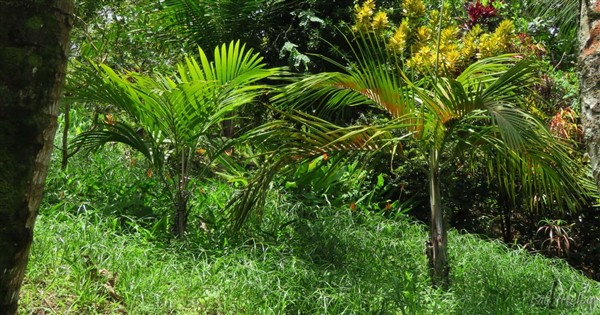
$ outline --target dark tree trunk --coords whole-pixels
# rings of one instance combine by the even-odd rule
[[[187,197],[185,191],[179,191],[178,196],[176,207],[176,213],[175,224],[173,228],[176,237],[181,238],[184,236],[187,225],[188,214],[187,207],[188,198]]]
[[[580,92],[581,114],[584,132],[584,140],[587,145],[594,177],[596,183],[600,188],[600,76],[600,1],[585,0],[581,2],[581,10],[579,35],[580,51],[579,59],[580,65]]]
[[[502,224],[503,236],[504,242],[508,244],[512,243],[513,239],[512,234],[512,203],[509,195],[503,186],[498,188],[500,189],[499,196],[499,201],[502,212],[502,221],[501,219]]]
[[[2,0],[0,6],[0,192],[0,314],[16,314],[20,289],[28,260],[29,251],[33,236],[34,224],[41,199],[49,160],[57,124],[58,103],[64,79],[73,7],[73,0]]]

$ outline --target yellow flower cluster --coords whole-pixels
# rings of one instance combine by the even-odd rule
[[[367,0],[360,6],[357,4],[355,7],[356,24],[354,28],[357,31],[361,31],[368,30],[371,25],[371,19],[374,13],[375,7],[374,0]]]
[[[433,41],[430,35],[432,31],[428,28],[424,27],[420,28],[421,32],[427,35],[422,37],[423,41],[417,41],[412,50],[416,52],[407,63],[409,67],[413,67],[422,70],[432,71],[436,68],[436,64],[438,65],[437,69],[439,74],[448,74],[456,71],[461,58],[459,47],[457,43],[458,41],[459,30],[457,26],[453,25],[443,29],[440,35],[440,40],[438,45],[436,37]]]
[[[355,8],[356,23],[353,29],[356,32],[364,32],[373,31],[379,34],[385,31],[389,26],[389,21],[386,13],[382,11],[375,12],[375,5],[374,0],[367,0],[361,5],[363,6],[356,5]]]
[[[451,15],[450,9],[450,5],[446,2],[443,7],[442,26],[443,27],[445,27],[456,24],[452,14]],[[440,14],[439,10],[433,10],[429,11],[428,24],[432,26],[439,27],[440,20]]]
[[[408,23],[405,19],[396,30],[393,35],[388,42],[388,48],[394,52],[398,54],[402,54],[407,45],[408,38],[409,34],[409,28]]]
[[[357,32],[374,32],[387,37],[387,49],[397,54],[406,56],[405,65],[423,74],[432,74],[435,68],[442,75],[454,75],[469,65],[475,60],[510,52],[515,36],[515,28],[513,22],[509,20],[502,21],[493,33],[484,33],[480,25],[476,25],[470,30],[463,33],[450,13],[450,7],[446,4],[442,10],[441,33],[436,33],[440,26],[440,12],[436,10],[427,11],[423,0],[404,0],[402,4],[402,10],[404,17],[397,27],[393,27],[386,13],[382,11],[377,11],[374,0],[367,0],[360,5],[356,4],[355,9],[356,24],[353,29]]]
[[[492,34],[481,34],[479,44],[478,46],[479,52],[477,56],[479,59],[493,56],[504,53],[508,51],[514,39],[514,23],[510,20],[503,20]]]
[[[388,49],[398,54],[402,54],[408,45],[408,43],[415,37],[411,32],[417,27],[417,42],[424,40],[424,38],[428,38],[430,33],[427,28],[418,28],[418,19],[425,15],[425,6],[422,0],[405,0],[402,4],[402,11],[405,17],[395,31],[388,41]],[[413,51],[414,47],[412,47]]]
[[[383,32],[384,31],[388,28],[389,24],[388,18],[386,13],[384,12],[380,11],[375,14],[375,15],[372,22],[372,28],[374,32],[379,33]]]
[[[477,48],[477,44],[479,37],[482,32],[482,30],[479,24],[476,24],[472,29],[468,31],[462,39],[462,46],[460,50],[460,54],[462,59],[462,65],[467,66],[470,61],[476,56]]]

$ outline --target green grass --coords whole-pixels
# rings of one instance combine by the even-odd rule
[[[93,211],[70,214],[60,211],[41,216],[37,223],[30,263],[21,297],[21,314],[358,314],[600,314],[600,284],[587,279],[561,262],[540,257],[521,250],[510,250],[500,243],[482,240],[474,236],[450,232],[450,247],[453,285],[449,291],[434,290],[429,286],[426,256],[423,249],[428,234],[423,226],[404,219],[391,220],[375,214],[353,213],[346,209],[319,208],[316,216],[309,221],[299,220],[280,229],[262,233],[261,237],[226,238],[225,234],[191,233],[186,241],[162,240],[135,222],[98,214]],[[112,298],[105,284],[111,277],[98,274],[103,269],[119,275],[113,288],[119,299]],[[283,217],[294,217],[294,207],[281,209],[284,205],[277,205]],[[261,235],[261,231],[253,231],[251,235]],[[212,246],[206,245],[209,240],[217,243]]]
[[[103,151],[73,159],[66,174],[57,170],[56,156],[49,176],[46,198],[36,225],[30,262],[21,294],[21,314],[348,314],[600,314],[600,284],[588,279],[559,260],[551,260],[520,250],[511,250],[499,242],[483,240],[473,235],[449,232],[452,286],[448,291],[431,289],[424,251],[428,228],[401,215],[396,218],[359,210],[352,212],[347,208],[304,206],[275,189],[269,197],[261,223],[251,222],[238,236],[227,233],[220,224],[221,208],[231,196],[231,188],[214,180],[200,185],[205,192],[194,195],[189,233],[184,241],[171,239],[165,218],[170,214],[168,201],[160,193],[160,183],[145,176],[146,168],[140,163],[135,165],[117,148],[109,147]],[[207,221],[206,228],[200,228],[199,217]]]

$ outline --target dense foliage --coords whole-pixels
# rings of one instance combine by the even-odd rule
[[[447,0],[362,1],[272,0],[241,1],[167,0],[81,0],[78,7],[70,72],[57,147],[62,146],[62,155],[54,158],[22,301],[28,312],[165,314],[262,313],[395,313],[468,314],[487,309],[502,313],[547,313],[553,310],[592,313],[599,308],[600,287],[566,265],[562,258],[598,280],[600,214],[593,205],[597,198],[582,148],[573,45],[574,26],[567,17],[573,1]],[[432,279],[447,290],[431,287],[430,271],[436,268],[433,256],[449,258],[442,272]],[[504,244],[482,240],[468,232],[504,240]],[[422,222],[430,222],[429,242]],[[444,238],[442,250],[432,244]]]

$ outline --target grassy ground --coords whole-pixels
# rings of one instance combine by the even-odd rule
[[[311,221],[298,220],[273,233],[264,231],[262,236],[244,241],[204,232],[189,235],[186,241],[160,239],[136,222],[82,210],[77,214],[65,214],[64,210],[42,215],[38,220],[31,260],[22,293],[22,314],[355,314],[600,314],[600,284],[587,279],[563,263],[507,248],[499,243],[486,241],[471,235],[462,235],[454,231],[450,233],[452,288],[445,292],[429,287],[424,246],[427,234],[423,226],[404,219],[391,220],[375,214],[352,213],[347,209],[322,208]]]
[[[231,235],[219,225],[220,209],[230,197],[230,188],[216,181],[198,185],[201,190],[191,202],[193,212],[186,240],[172,240],[164,219],[169,207],[156,180],[146,177],[146,169],[122,151],[110,147],[103,151],[73,159],[67,172],[59,172],[56,155],[47,184],[47,193],[36,227],[30,262],[21,294],[21,314],[405,314],[600,314],[600,284],[584,277],[561,261],[548,259],[520,250],[511,250],[500,243],[483,240],[473,235],[449,232],[452,286],[448,291],[431,289],[424,250],[427,237],[426,227],[402,215],[392,217],[358,209],[306,206],[274,191],[268,200],[261,224],[249,224],[241,234]],[[198,220],[200,216],[208,223],[201,226]]]

